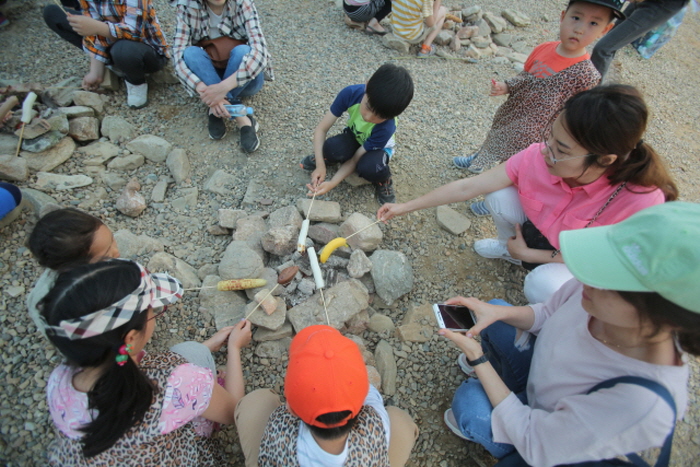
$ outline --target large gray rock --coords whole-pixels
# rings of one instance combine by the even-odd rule
[[[184,289],[199,287],[201,282],[197,275],[196,269],[181,259],[164,252],[158,252],[149,260],[147,267],[150,272],[166,272],[172,276],[180,280]]]
[[[387,305],[391,305],[397,299],[412,290],[414,278],[412,268],[408,259],[403,253],[395,251],[383,250],[376,250],[370,258],[372,264],[371,275],[374,282],[377,294],[385,301]]]
[[[244,210],[224,209],[219,209],[218,213],[219,217],[219,226],[230,229],[235,229],[237,221],[248,216],[248,215]]]
[[[90,141],[94,141],[100,137],[99,128],[99,120],[94,117],[80,117],[69,120],[69,129],[68,134],[74,139],[81,142]]]
[[[50,131],[34,139],[24,139],[21,145],[21,150],[35,153],[45,151],[57,145],[65,136],[62,132],[54,130],[56,131]],[[14,154],[14,148],[12,152]]]
[[[58,191],[65,190],[70,190],[82,187],[87,186],[93,183],[93,178],[83,175],[67,175],[55,174],[47,172],[37,172],[37,178],[36,185],[39,189],[46,190],[54,190]]]
[[[489,12],[484,12],[483,18],[488,24],[492,32],[497,34],[503,32],[507,28],[507,24],[505,20],[501,17],[493,13]]]
[[[239,241],[232,241],[226,249],[219,265],[219,275],[223,280],[253,278],[260,278],[264,267],[262,258],[257,252],[253,250],[247,242]]]
[[[22,152],[21,157],[25,159],[29,168],[34,171],[49,172],[69,159],[72,155],[76,147],[74,140],[69,137],[63,137],[58,144],[44,151],[36,153],[28,152]]]
[[[261,305],[254,313],[250,314],[257,305],[256,301],[251,302],[246,306],[245,311],[246,316],[250,315],[249,320],[255,325],[273,331],[279,330],[284,324],[286,320],[286,316],[287,308],[284,299],[276,297],[271,298],[277,302],[277,306],[274,312],[269,315],[263,310]]]
[[[395,326],[392,319],[390,317],[380,313],[375,313],[371,316],[368,327],[370,331],[377,333],[381,333],[386,332],[391,333],[395,330]]]
[[[512,9],[504,9],[501,14],[504,18],[513,25],[517,27],[528,27],[531,23],[531,19],[526,15],[516,10]]]
[[[380,340],[376,347],[374,357],[375,355],[376,367],[381,377],[383,392],[386,395],[393,395],[396,391],[396,387],[397,367],[393,349],[389,343],[385,340]]]
[[[176,148],[169,153],[166,160],[166,164],[176,182],[179,183],[190,177],[191,167],[189,159],[184,149]]]
[[[297,333],[306,327],[316,324],[328,324],[337,329],[343,328],[346,322],[358,313],[367,308],[369,304],[369,295],[364,285],[356,280],[350,279],[324,291],[330,323],[327,323],[323,303],[319,292],[304,302],[287,311],[287,316]]]
[[[364,275],[372,269],[372,263],[363,251],[358,249],[359,250],[354,250],[350,256],[349,262],[347,268],[350,277],[358,279]]]
[[[32,208],[36,221],[44,214],[44,212],[49,206],[56,206],[58,209],[57,201],[50,196],[40,191],[34,189],[22,187],[21,190],[23,197],[23,202],[25,202]]]
[[[276,210],[271,213],[268,219],[268,224],[271,228],[287,226],[293,226],[300,230],[303,220],[303,219],[297,209],[292,206],[287,206]]]
[[[151,193],[151,201],[158,203],[164,202],[166,194],[168,185],[167,179],[161,178],[155,185]]]
[[[339,236],[339,226],[336,224],[324,223],[312,224],[309,228],[308,233],[308,237],[320,244],[325,245],[333,239]]]
[[[141,154],[149,160],[155,163],[165,162],[168,155],[172,149],[172,144],[164,139],[154,135],[141,135],[126,144],[127,149],[132,152]]]
[[[434,41],[436,45],[444,46],[451,43],[455,35],[454,31],[446,30],[441,30],[436,37]]]
[[[72,77],[64,80],[46,89],[41,96],[41,101],[49,107],[64,107],[69,105],[72,103],[74,95],[81,87],[82,82],[80,78],[76,77]]]
[[[245,317],[245,307],[247,302],[243,294],[238,291],[219,291],[215,288],[221,277],[214,275],[210,275],[205,277],[202,283],[202,288],[199,292],[200,307],[204,308],[214,317],[216,328],[219,329],[236,324]]]
[[[340,226],[339,231],[340,236],[348,238],[352,234],[358,233],[348,240],[348,244],[353,248],[358,248],[366,252],[376,250],[381,243],[383,238],[383,234],[377,223],[368,228],[365,228],[374,222],[374,221],[360,213],[354,213]]]
[[[95,116],[95,109],[85,106],[71,106],[69,107],[59,107],[58,111],[69,119],[80,117],[90,117]]]
[[[237,178],[220,169],[214,172],[210,178],[204,183],[204,190],[210,192],[224,196],[231,196],[233,189],[237,184]]]
[[[121,156],[113,158],[107,165],[110,170],[119,171],[129,172],[136,169],[140,167],[145,164],[145,157],[139,154],[128,154],[130,155]]]
[[[101,134],[109,138],[109,140],[115,143],[121,143],[132,139],[136,133],[135,129],[131,124],[121,117],[113,116],[107,116],[102,120],[101,127]]]
[[[333,224],[339,223],[342,220],[340,204],[338,202],[328,201],[324,201],[316,199],[313,202],[309,199],[298,199],[296,204],[297,208],[303,217],[306,218],[308,212],[308,218],[313,222],[325,222]],[[312,208],[309,214],[309,205]]]
[[[197,205],[198,200],[198,196],[199,190],[195,187],[188,188],[182,188],[177,192],[180,196],[174,199],[170,203],[174,210],[182,212],[187,211],[191,209],[195,209]]]
[[[268,231],[267,222],[260,215],[251,215],[238,219],[235,225],[235,231],[233,235],[233,240],[245,242],[264,259],[266,257],[266,253],[262,246],[262,237]]]
[[[83,165],[102,165],[119,154],[119,147],[112,143],[104,141],[96,141],[78,149],[78,151],[89,158],[83,161]]]
[[[248,299],[253,300],[253,299],[257,293],[264,289],[272,290],[272,296],[276,296],[280,295],[284,292],[284,288],[282,286],[276,287],[277,283],[278,275],[276,270],[269,267],[265,267],[259,278],[264,279],[268,282],[265,286],[248,289],[244,291]]]
[[[277,341],[270,341],[262,342],[256,346],[254,354],[262,359],[266,359],[278,361],[286,354],[288,354],[288,350],[291,343],[291,339],[287,337]]]
[[[271,341],[275,341],[289,337],[291,337],[293,333],[293,328],[291,324],[287,321],[280,327],[274,331],[267,329],[261,327],[256,330],[253,335],[253,340],[259,342]]]
[[[243,199],[242,204],[242,208],[255,208],[258,204],[261,199],[267,198],[267,191],[263,185],[254,180],[250,180]]]
[[[29,176],[29,170],[27,160],[21,157],[16,157],[13,155],[0,155],[0,179],[12,181],[26,181]]]
[[[14,155],[15,153],[19,138],[14,135],[4,133],[0,133],[0,154],[10,155]]]
[[[101,178],[104,184],[111,189],[115,191],[119,191],[127,184],[128,180],[114,173],[110,172],[105,172],[101,174]]]
[[[102,114],[104,110],[104,102],[99,94],[93,92],[83,91],[75,91],[73,95],[73,103],[77,106],[82,106],[92,108],[97,114]]]
[[[481,36],[484,37],[489,36],[493,32],[488,22],[483,19],[483,18],[478,21],[474,24],[478,27],[478,32],[477,36]]]
[[[122,229],[114,233],[114,237],[120,252],[120,257],[128,259],[136,259],[141,256],[149,256],[155,252],[161,252],[165,249],[163,243],[158,240],[143,234],[137,236],[128,230]]]
[[[287,225],[270,228],[261,238],[261,244],[263,249],[268,252],[277,256],[285,256],[291,254],[296,250],[299,233],[299,228],[293,225]]]
[[[470,228],[471,222],[467,217],[451,208],[443,205],[437,207],[436,213],[438,225],[453,235],[459,235],[461,234]]]

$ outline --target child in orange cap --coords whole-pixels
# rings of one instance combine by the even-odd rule
[[[384,407],[382,398],[377,389],[370,385],[362,356],[356,344],[331,327],[323,325],[308,326],[296,335],[291,344],[284,393],[288,404],[282,405],[278,396],[269,390],[256,390],[240,401],[236,408],[236,422],[247,466],[297,465],[302,466],[401,466],[405,464],[418,434],[418,428],[406,412],[395,407]]]

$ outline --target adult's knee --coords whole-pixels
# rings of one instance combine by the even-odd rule
[[[524,293],[529,303],[542,303],[546,301],[565,283],[574,277],[567,267],[561,263],[547,263],[537,267],[526,276],[524,282]]]

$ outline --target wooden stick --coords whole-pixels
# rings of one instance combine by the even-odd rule
[[[22,125],[20,132],[19,139],[17,147],[15,154],[15,158],[18,157],[23,139],[23,135],[26,124],[26,123],[23,122]]]
[[[320,291],[321,296],[324,308],[326,318],[327,322],[327,325],[330,326],[330,321],[327,309],[325,298],[323,293],[323,289],[319,289]]]
[[[68,13],[60,2],[59,0],[54,0],[54,4],[55,2],[63,12],[65,14],[68,16]]]
[[[245,318],[245,320],[248,320],[249,318],[261,305],[274,291],[279,284],[280,283],[276,283],[275,285],[262,300],[260,300],[256,306],[254,308]]]
[[[311,209],[316,196],[316,192],[314,192],[312,199],[310,203],[309,208],[307,212],[306,217],[308,219],[310,215]]]
[[[381,222],[381,219],[379,219],[377,220],[371,224],[365,227],[350,235],[346,237],[345,236],[346,240],[359,233],[380,222]]]

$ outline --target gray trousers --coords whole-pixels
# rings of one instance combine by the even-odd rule
[[[687,4],[689,0],[646,0],[639,3],[631,3],[624,11],[627,18],[615,25],[612,30],[600,39],[594,48],[591,57],[592,62],[604,79],[615,55],[616,51],[669,20]]]
[[[216,377],[216,365],[212,354],[208,347],[201,343],[193,341],[187,341],[171,346],[170,350],[182,356],[189,362],[205,368],[209,368],[213,373],[214,377]]]

